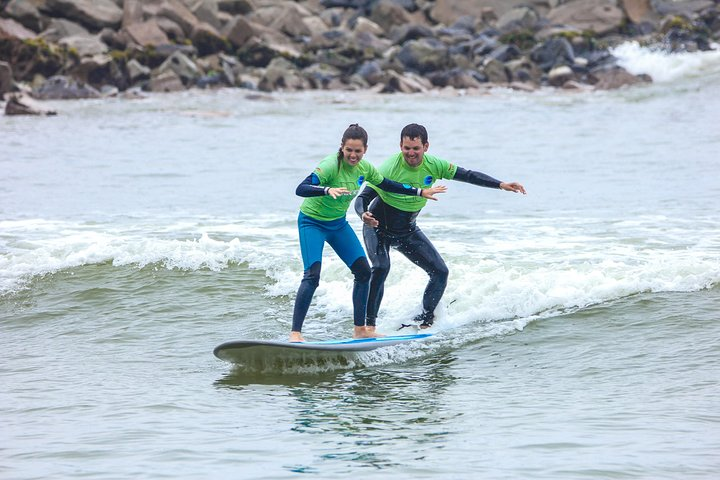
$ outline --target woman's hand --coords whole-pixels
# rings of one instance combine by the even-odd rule
[[[328,195],[330,195],[333,199],[337,199],[339,196],[344,195],[350,194],[350,191],[343,187],[333,187],[328,189],[327,194]]]
[[[422,189],[422,197],[431,200],[438,201],[433,195],[440,193],[444,193],[447,191],[447,187],[443,185],[435,186],[426,189]]]

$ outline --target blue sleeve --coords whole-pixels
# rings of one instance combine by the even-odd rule
[[[385,191],[392,193],[414,196],[419,196],[421,189],[402,184],[398,182],[385,178],[376,186]]]
[[[322,196],[326,195],[326,188],[319,185],[320,181],[318,177],[315,173],[312,173],[307,177],[297,186],[295,194],[302,197],[309,197]]]
[[[483,173],[462,168],[458,166],[456,173],[453,179],[459,181],[479,186],[482,186],[490,188],[500,188],[500,181]]]
[[[378,193],[372,188],[365,186],[361,192],[357,197],[355,201],[354,207],[357,214],[361,217],[363,213],[367,211],[371,202],[378,196]]]

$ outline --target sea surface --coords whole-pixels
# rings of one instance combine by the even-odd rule
[[[652,85],[606,92],[492,90],[478,95],[384,95],[337,92],[277,93],[256,98],[241,90],[201,91],[150,96],[141,100],[111,99],[46,103],[60,114],[45,118],[0,116],[0,479],[381,479],[714,479],[720,464],[720,52],[669,55],[628,44],[615,51],[627,69],[655,77]],[[413,121],[427,126],[431,152],[458,165],[526,186],[525,196],[444,180],[449,190],[425,208],[417,222],[447,260],[451,278],[429,340],[319,361],[313,356],[289,362],[263,360],[237,368],[212,356],[215,345],[235,339],[286,339],[295,295],[302,273],[296,226],[299,199],[293,190],[324,156],[337,150],[344,127],[357,121],[370,132],[367,159],[376,164],[398,150],[400,128]],[[323,275],[303,330],[309,340],[350,336],[352,275],[328,247],[323,260]],[[389,335],[419,311],[427,275],[395,252],[378,328]],[[347,218],[358,233],[362,223],[351,211]]]

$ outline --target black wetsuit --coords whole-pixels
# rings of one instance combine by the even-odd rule
[[[447,285],[448,269],[443,259],[430,241],[416,224],[416,219],[420,211],[406,212],[390,206],[381,199],[376,191],[370,188],[365,188],[356,199],[354,207],[359,216],[368,211],[379,221],[379,226],[375,228],[363,225],[363,234],[366,251],[372,266],[372,270],[366,318],[366,325],[375,326],[378,312],[384,292],[384,283],[390,270],[389,248],[393,247],[412,262],[422,268],[430,277],[423,296],[423,313],[415,319],[427,327],[433,323],[434,313]],[[500,181],[482,173],[457,167],[457,171],[453,179],[471,184],[499,189]]]

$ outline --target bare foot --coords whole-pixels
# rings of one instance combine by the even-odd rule
[[[383,337],[386,335],[382,334],[376,333],[376,326],[366,326],[365,328],[367,335],[374,338]]]
[[[376,338],[384,336],[380,334],[375,333],[375,327],[362,327],[354,326],[353,338]]]
[[[291,331],[289,339],[289,342],[294,343],[300,342],[304,342],[305,340],[300,332],[295,331]]]

